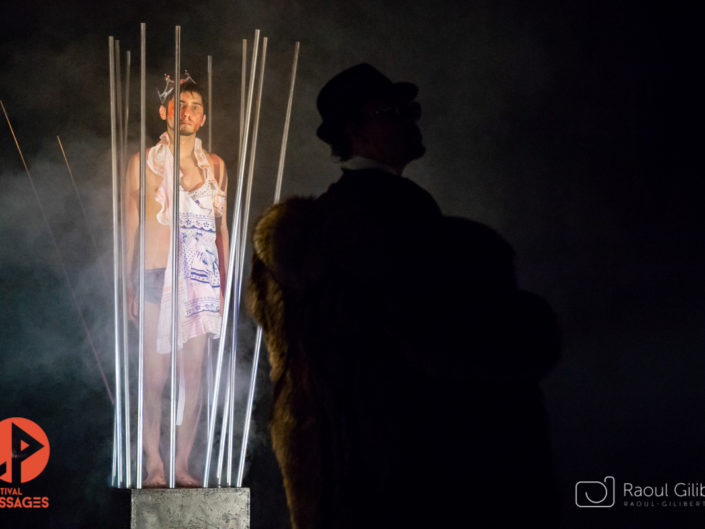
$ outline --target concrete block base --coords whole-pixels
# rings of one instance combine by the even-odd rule
[[[131,489],[131,529],[250,529],[250,491],[246,488],[226,488],[190,489]]]

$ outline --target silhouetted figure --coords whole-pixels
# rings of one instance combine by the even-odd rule
[[[414,100],[418,89],[410,83],[393,83],[370,65],[362,64],[341,72],[324,86],[316,102],[323,121],[317,133],[343,161],[343,176],[317,199],[292,198],[267,210],[255,228],[253,268],[248,295],[249,307],[264,329],[275,392],[270,429],[295,529],[479,527],[551,527],[556,524],[545,413],[538,381],[558,359],[559,341],[553,313],[543,300],[516,287],[510,246],[490,228],[468,220],[443,216],[430,194],[400,175],[407,163],[425,153],[417,123],[421,108]]]

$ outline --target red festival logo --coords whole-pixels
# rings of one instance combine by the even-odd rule
[[[28,482],[37,477],[44,469],[48,462],[50,451],[48,438],[40,426],[30,420],[18,416],[0,421],[0,481],[15,486]]]

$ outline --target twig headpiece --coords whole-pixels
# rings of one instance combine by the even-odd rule
[[[167,100],[174,90],[175,84],[174,80],[172,79],[170,75],[165,73],[164,75],[165,85],[165,89],[160,92],[157,88],[157,93],[161,104],[164,105]],[[186,82],[191,82],[197,84],[195,80],[189,74],[188,70],[184,70],[184,75],[180,82],[181,86]]]

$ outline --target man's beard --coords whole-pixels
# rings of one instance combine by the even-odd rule
[[[192,127],[190,130],[186,130],[182,129],[187,125],[180,125],[180,129],[179,134],[181,136],[191,136],[196,134],[196,130]],[[169,131],[172,135],[173,137],[175,128],[172,126],[173,127],[169,127]]]

